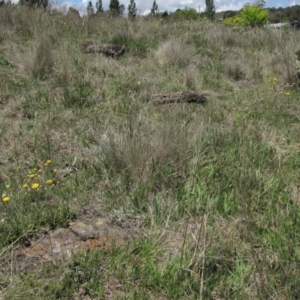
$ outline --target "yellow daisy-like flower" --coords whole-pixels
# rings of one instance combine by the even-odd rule
[[[9,202],[10,201],[10,197],[8,196],[3,196],[2,199],[3,202]]]
[[[28,184],[26,183],[25,183],[21,186],[25,189],[29,188]]]
[[[54,183],[52,179],[49,179],[46,181],[48,185],[53,185],[53,183]]]
[[[290,96],[290,92],[286,92],[286,95],[289,96]]]
[[[39,183],[33,183],[31,186],[32,189],[38,189],[40,185]]]
[[[49,158],[46,162],[46,164],[51,164],[52,162]]]
[[[29,175],[28,173],[28,177],[32,179],[35,178],[36,175],[34,173],[30,173]]]

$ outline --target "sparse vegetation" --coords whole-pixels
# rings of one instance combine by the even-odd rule
[[[299,31],[249,27],[235,28],[204,20],[161,23],[157,18],[136,16],[134,22],[124,18],[75,17],[6,3],[0,10],[0,277],[0,299],[289,299],[300,298],[300,231],[299,68]],[[41,233],[65,227],[75,218],[89,220],[95,217],[109,218],[125,231],[139,233],[137,237],[128,239],[126,246],[116,246],[111,249],[77,253],[68,260],[54,262],[45,258],[37,265],[34,256],[21,268],[24,258],[17,255],[19,249],[27,249],[32,241],[36,241]],[[194,103],[153,104],[153,96],[192,91],[208,98],[205,106]],[[82,44],[96,47],[97,43],[108,44],[115,43],[131,48],[122,55],[109,57],[97,52],[82,52]]]

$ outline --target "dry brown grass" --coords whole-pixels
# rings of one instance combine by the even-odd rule
[[[191,46],[187,46],[183,41],[173,40],[169,40],[163,44],[159,47],[156,53],[158,60],[161,64],[174,64],[180,67],[184,67],[188,66],[192,59],[192,58],[195,53],[195,49]]]
[[[51,44],[48,38],[42,37],[38,37],[33,43],[31,48],[27,49],[22,48],[18,49],[18,53],[16,55],[16,60],[15,62],[18,67],[19,71],[19,75],[24,75],[31,76],[35,78],[45,79],[48,74],[52,71],[53,65],[53,59],[51,49]]]

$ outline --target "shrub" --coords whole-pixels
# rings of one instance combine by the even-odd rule
[[[241,17],[243,21],[244,25],[253,27],[266,25],[265,24],[268,22],[269,15],[268,17],[268,11],[259,7],[258,5],[246,5],[243,9],[241,13]]]
[[[179,9],[175,11],[176,12],[172,14],[172,20],[176,21],[189,20],[195,20],[199,19],[199,15],[196,10],[192,8],[186,8],[182,10]]]
[[[224,22],[225,25],[240,26],[244,25],[245,26],[258,27],[262,26],[268,22],[268,11],[261,8],[257,5],[245,5],[240,15],[238,15],[231,17],[225,19]]]
[[[241,16],[237,15],[232,17],[227,18],[224,20],[224,24],[230,26],[239,26],[243,25],[243,18],[242,20]]]

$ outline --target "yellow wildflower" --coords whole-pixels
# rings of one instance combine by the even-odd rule
[[[52,185],[54,183],[52,179],[49,179],[46,181],[48,185]]]
[[[10,197],[8,196],[3,196],[2,199],[3,202],[9,202],[10,201]]]
[[[290,92],[286,92],[286,95],[289,96],[290,96]]]
[[[47,166],[49,164],[51,164],[51,162],[52,162],[49,158],[46,162]]]
[[[36,176],[34,173],[30,173],[29,175],[28,173],[28,177],[32,179]]]
[[[38,189],[40,185],[39,183],[33,183],[31,186],[32,189]]]
[[[27,183],[25,183],[21,186],[25,189],[27,189],[29,187]]]

